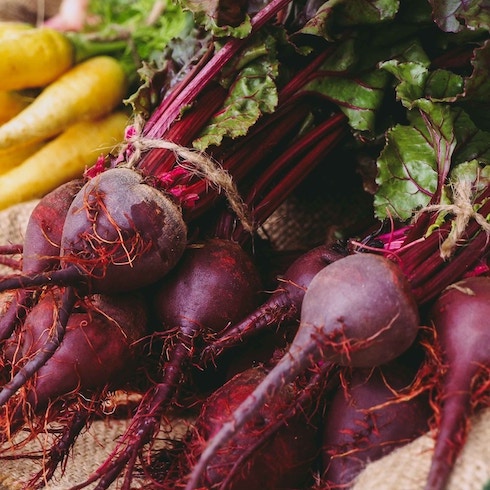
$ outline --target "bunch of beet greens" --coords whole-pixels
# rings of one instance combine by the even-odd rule
[[[2,437],[6,442],[26,423],[34,434],[47,420],[65,423],[65,433],[47,453],[44,469],[29,483],[33,488],[50,479],[108,390],[126,386],[134,380],[120,369],[116,352],[133,361],[144,379],[141,398],[128,429],[104,463],[75,489],[97,482],[97,489],[107,488],[120,477],[128,489],[140,466],[156,488],[251,488],[268,467],[259,455],[270,444],[285,454],[281,478],[310,486],[315,471],[324,485],[349,485],[360,468],[344,455],[375,448],[359,458],[365,462],[417,436],[433,422],[438,438],[427,488],[442,489],[463,443],[471,408],[488,405],[489,360],[484,348],[488,329],[472,327],[487,322],[488,284],[490,122],[488,118],[490,25],[475,3],[453,10],[451,2],[403,1],[310,2],[272,0],[259,8],[251,1],[224,18],[229,2],[219,2],[204,12],[189,2],[196,24],[196,52],[183,62],[176,57],[184,40],[175,39],[164,63],[131,99],[136,119],[123,149],[90,169],[83,182],[71,183],[46,197],[31,216],[23,249],[22,272],[0,280],[1,291],[14,291],[0,323],[2,346]],[[264,302],[257,231],[302,182],[328,162],[331,152],[341,147],[357,159],[366,191],[373,194],[372,218],[358,237],[345,237],[338,243],[325,243],[297,259],[279,279],[276,292]],[[255,345],[254,338],[273,340],[262,361],[267,368],[253,375],[246,391],[233,401],[223,384],[205,403],[195,430],[161,474],[151,470],[152,448],[161,423],[183,404],[193,369],[206,370],[229,352]],[[360,387],[373,383],[365,400],[358,402],[370,419],[355,424],[328,409],[342,403],[329,396],[338,385],[347,397],[365,396]],[[432,414],[407,431],[399,431],[390,414],[411,401],[428,405],[426,394],[431,395]],[[319,439],[305,459],[290,458],[298,433],[297,421]],[[74,372],[52,391],[40,381],[58,359]],[[336,427],[336,417],[351,441],[333,441],[329,433],[320,439],[321,425]],[[92,386],[82,355],[92,355],[91,370],[99,363],[107,376]],[[54,201],[56,226],[47,226],[44,218]],[[109,349],[114,327],[121,333],[122,346]],[[396,381],[400,361],[410,364],[411,370]],[[68,358],[71,342],[80,347],[76,363]],[[231,407],[226,418],[215,420],[221,403]],[[363,424],[379,438],[356,432],[352,427]],[[153,368],[147,367],[156,344],[160,350]],[[472,335],[464,353],[455,346]],[[360,442],[344,454],[339,448],[354,441]],[[149,97],[163,90],[156,107]],[[109,357],[94,349],[98,341]],[[321,465],[314,455],[324,449]]]

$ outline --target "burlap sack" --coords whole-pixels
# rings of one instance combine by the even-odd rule
[[[128,426],[129,420],[121,420],[108,418],[107,420],[99,420],[92,423],[78,438],[68,459],[64,472],[59,469],[52,480],[46,486],[46,490],[69,490],[74,484],[79,484],[86,480],[89,475],[101,465],[116,445],[116,441],[121,437]],[[42,460],[38,458],[42,454],[43,444],[46,448],[46,441],[50,440],[49,436],[40,435],[38,439],[23,448],[16,451],[9,451],[8,456],[16,455],[20,458],[0,460],[0,490],[25,490],[25,483],[42,469]],[[188,422],[184,420],[172,421],[172,437],[181,438],[188,427]],[[132,489],[138,489],[148,485],[148,481],[141,476],[136,476],[132,483]],[[157,446],[162,446],[164,439],[168,434],[169,427],[163,427],[161,441]],[[122,478],[118,478],[110,488],[118,488],[122,482]],[[95,484],[86,488],[94,488]],[[33,453],[36,457],[32,457]]]
[[[353,490],[423,490],[425,478],[428,471],[433,443],[433,439],[429,433],[382,459],[368,465],[360,476]],[[82,481],[104,460],[114,446],[117,437],[122,435],[128,424],[127,420],[97,421],[80,436],[68,461],[63,475],[58,471],[54,480],[46,488],[50,490],[67,490],[73,485]],[[474,417],[467,442],[458,460],[447,490],[481,490],[490,479],[490,408]],[[18,459],[1,459],[0,464],[0,490],[19,490],[26,479],[40,470],[41,460],[26,457]],[[22,240],[27,220],[36,201],[31,201],[0,212],[0,244],[17,243]],[[287,219],[294,219],[294,212],[288,205],[279,209],[275,216],[274,227],[286,218],[281,216],[281,211],[287,213]],[[22,449],[23,454],[30,451],[39,451],[41,442],[37,441]],[[177,421],[174,429],[181,435],[186,426],[186,421]],[[142,482],[135,481],[134,488],[141,488]]]

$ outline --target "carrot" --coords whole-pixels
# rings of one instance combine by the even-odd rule
[[[101,153],[106,154],[124,139],[124,131],[129,118],[121,111],[110,114],[102,119],[82,121],[70,127],[59,136],[46,144],[37,152],[18,166],[0,176],[0,210],[13,204],[42,196],[59,185],[73,178],[80,177],[83,173],[85,168],[94,164]]]
[[[0,151],[0,175],[4,174],[14,168],[20,164],[29,157],[35,153],[42,148],[45,143],[44,141],[38,141],[24,145],[11,147],[10,147]]]
[[[17,32],[25,30],[35,28],[31,24],[23,22],[11,21],[3,20],[5,21],[0,21],[0,39],[2,39],[9,36],[13,33],[17,33]]]
[[[0,125],[6,122],[19,113],[32,102],[33,98],[31,97],[25,96],[13,91],[0,91]]]
[[[43,90],[30,105],[15,117],[0,127],[0,149],[46,139],[55,136],[71,125],[79,121],[101,117],[109,113],[121,103],[126,92],[127,84],[126,74],[123,67],[116,59],[109,56],[98,56],[89,59],[75,66]]]
[[[7,31],[6,35],[0,37],[0,89],[7,90],[14,90],[44,86],[52,82],[74,65],[74,45],[65,35],[51,28],[20,29]]]

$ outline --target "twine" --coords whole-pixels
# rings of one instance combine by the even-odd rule
[[[472,183],[468,180],[461,180],[451,185],[453,197],[453,204],[448,204],[428,205],[419,211],[415,217],[415,220],[424,212],[434,211],[452,214],[454,217],[449,235],[442,243],[440,247],[440,256],[445,260],[450,258],[453,254],[457,246],[463,242],[462,237],[471,218],[474,219],[487,234],[490,234],[490,224],[485,217],[478,212],[475,208],[472,201]]]
[[[231,175],[216,161],[202,151],[182,146],[167,140],[143,137],[141,129],[143,122],[142,118],[137,116],[133,124],[127,132],[125,141],[119,153],[126,155],[126,166],[134,168],[144,152],[150,149],[162,149],[172,151],[175,156],[177,165],[199,177],[204,179],[220,192],[224,193],[230,206],[241,222],[245,230],[251,233],[254,229],[249,211],[240,194]]]

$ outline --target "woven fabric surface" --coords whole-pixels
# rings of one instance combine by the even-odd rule
[[[380,460],[369,464],[359,476],[352,490],[424,490],[426,477],[428,473],[434,440],[431,434],[426,434],[407,445],[394,451]],[[467,441],[457,461],[449,481],[447,490],[483,490],[486,483],[490,481],[490,408],[472,418],[471,427]]]
[[[50,482],[44,488],[48,490],[68,490],[73,486],[86,480],[89,475],[101,465],[116,445],[117,440],[122,436],[129,423],[127,419],[111,419],[99,420],[94,422],[79,436],[68,458],[66,466],[63,471],[59,468]],[[0,490],[26,490],[25,483],[42,469],[42,453],[43,447],[48,447],[47,442],[51,440],[49,435],[41,434],[38,438],[18,450],[12,450],[7,454],[9,458],[0,461]],[[172,437],[181,438],[187,429],[188,423],[184,420],[172,421]],[[138,489],[148,485],[148,480],[138,477],[134,477],[131,489]],[[122,478],[115,480],[111,488],[117,488],[122,482]],[[162,436],[168,437],[169,427],[163,427]],[[93,488],[96,484],[87,486],[88,489]],[[12,459],[13,454],[19,457]],[[156,446],[160,445],[157,438]]]

